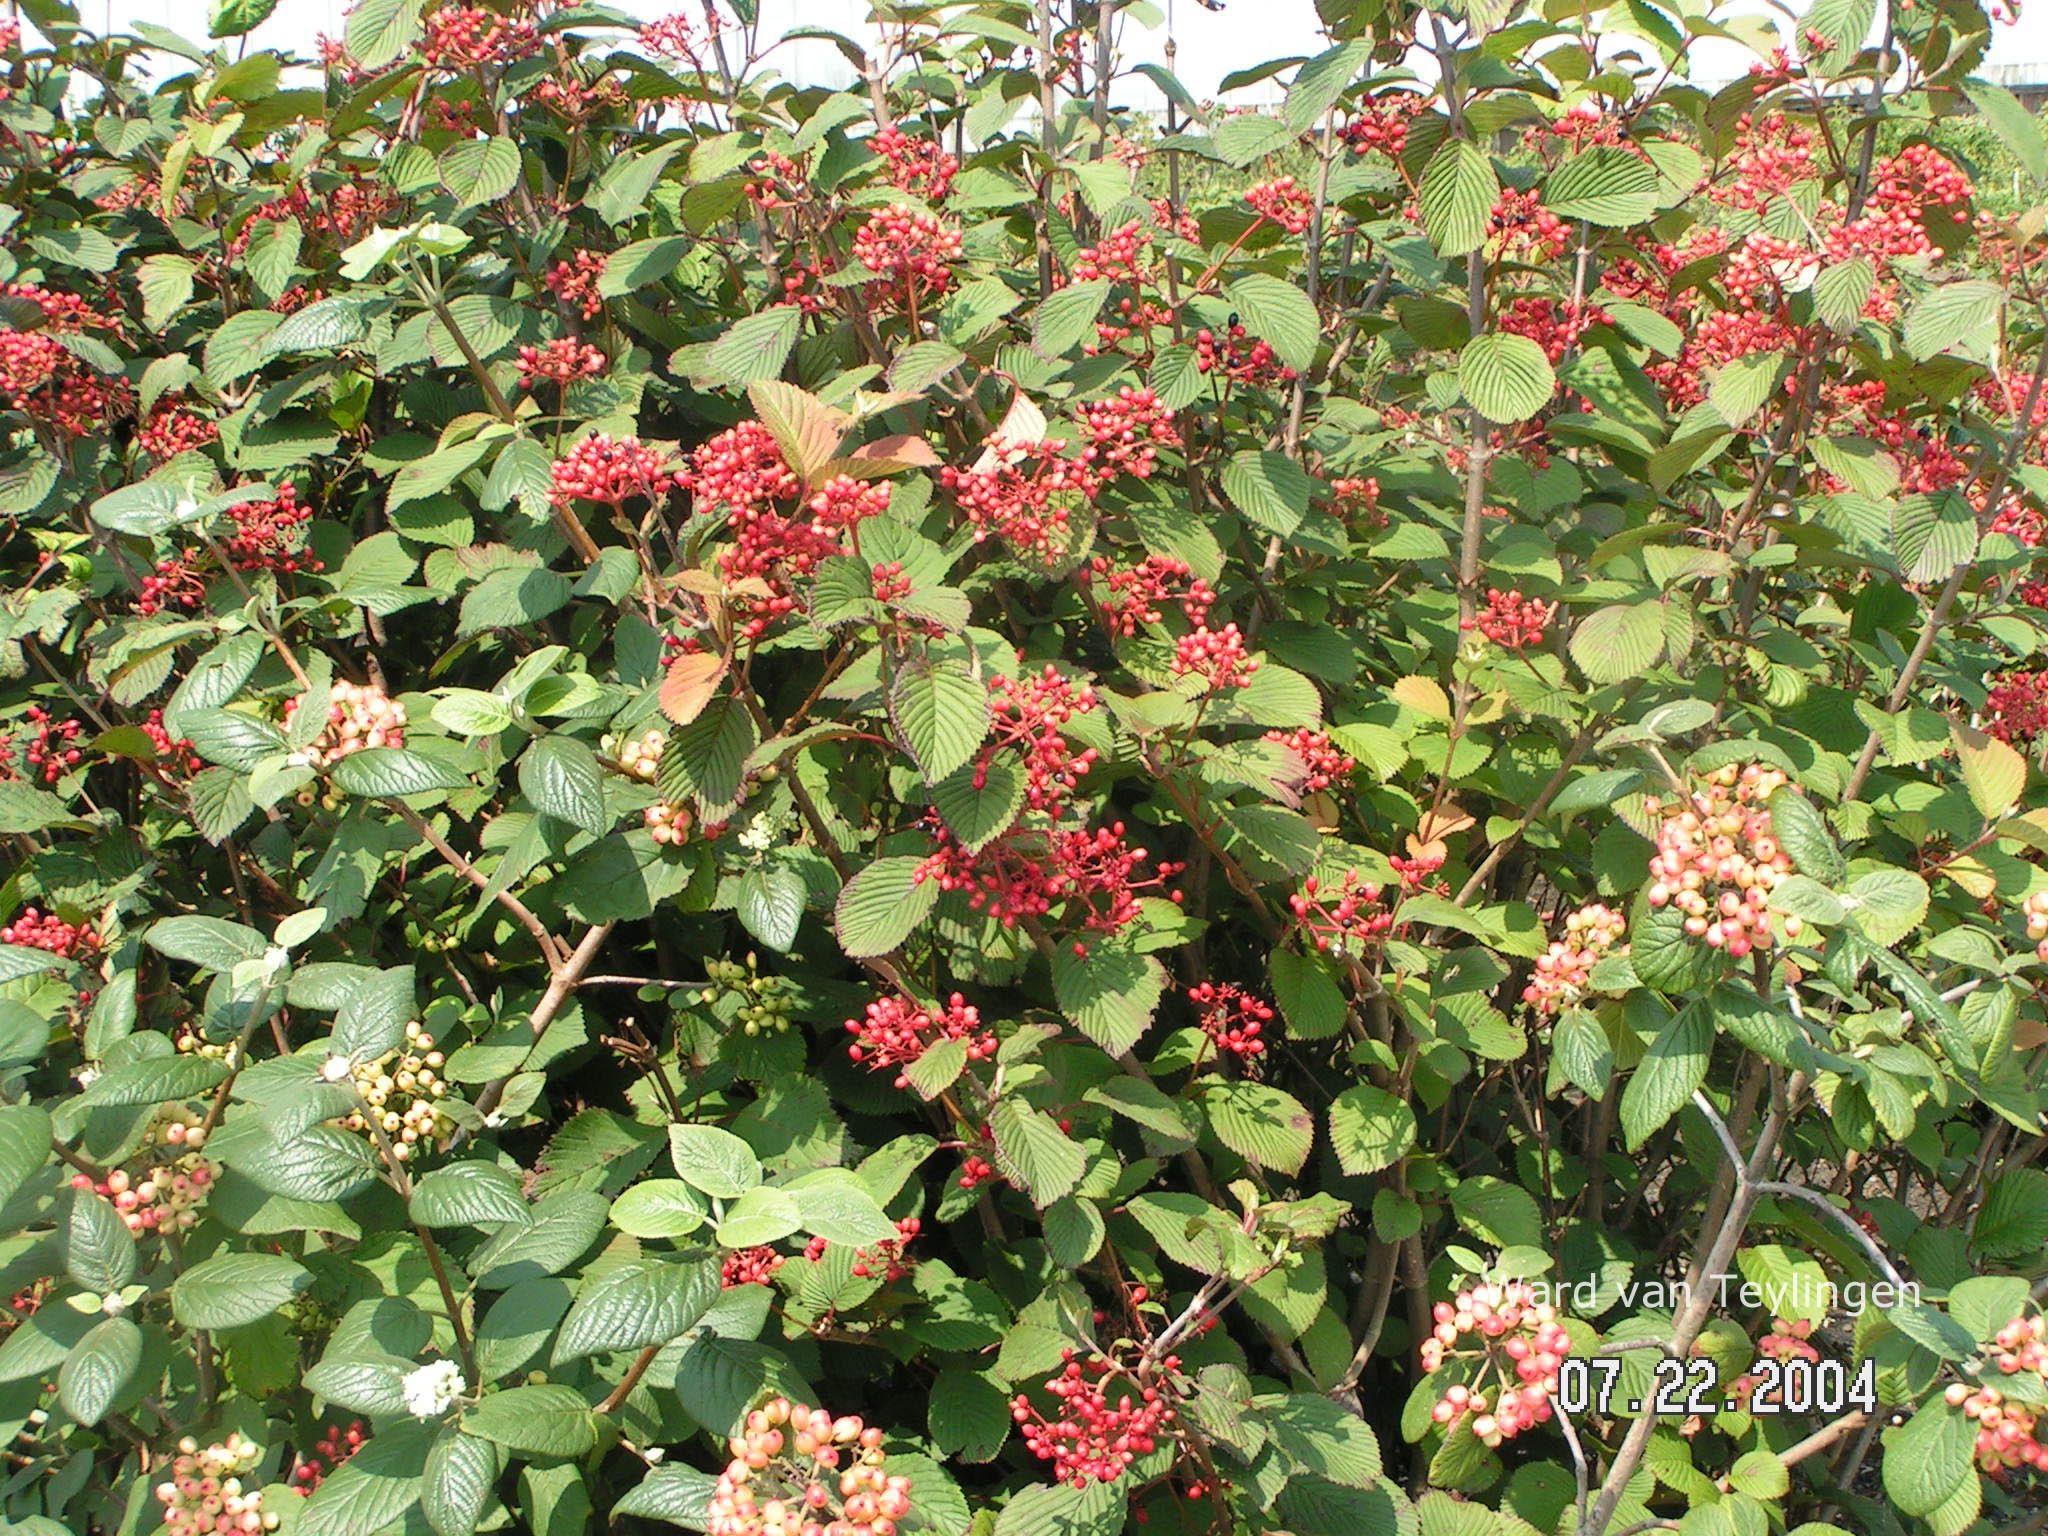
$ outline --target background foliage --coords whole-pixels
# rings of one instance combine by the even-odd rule
[[[0,136],[5,908],[0,957],[0,1397],[6,1517],[24,1532],[285,1529],[315,1536],[677,1526],[735,1536],[1690,1532],[2038,1529],[2048,1177],[2041,1169],[2048,811],[2042,792],[2043,211],[2048,139],[2009,95],[1971,80],[1995,19],[1963,0],[1819,0],[1794,49],[1694,4],[1324,3],[1328,51],[1246,70],[1286,85],[1278,115],[1205,114],[1162,70],[1163,125],[1111,110],[1115,28],[1151,19],[1144,5],[885,7],[849,93],[790,86],[743,9],[635,25],[599,7],[503,11],[364,0],[312,66],[245,46],[263,0],[221,0],[210,40],[89,34],[58,0],[8,22]],[[1712,94],[1687,81],[1693,39],[1754,43],[1751,76]],[[1564,1357],[1619,1366],[1612,1400],[1557,1412]],[[1836,1402],[1770,1402],[1771,1369],[1836,1367]],[[1657,1359],[1705,1362],[1680,1412],[1645,1412]],[[1899,1286],[1860,1307],[1819,1283]],[[1583,1280],[1554,1311],[1523,1286]]]

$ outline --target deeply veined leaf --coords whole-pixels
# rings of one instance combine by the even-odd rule
[[[1527,419],[1548,404],[1556,391],[1556,376],[1540,344],[1524,336],[1503,333],[1491,333],[1473,338],[1460,353],[1457,381],[1465,397],[1484,418],[1507,425]]]

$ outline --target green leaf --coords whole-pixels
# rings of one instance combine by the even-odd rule
[[[1620,1104],[1620,1120],[1630,1151],[1636,1151],[1686,1104],[1704,1079],[1714,1037],[1712,1018],[1702,1005],[1691,1004],[1679,1010],[1655,1039],[1624,1090]]]
[[[738,881],[735,910],[744,926],[758,941],[779,952],[787,953],[795,942],[808,895],[804,878],[792,868],[772,867],[746,871]]]
[[[984,765],[966,764],[937,784],[929,786],[932,804],[964,850],[975,853],[1013,825],[1024,801],[1025,775],[1021,766],[1007,755],[996,755]]]
[[[671,1342],[695,1324],[721,1295],[720,1270],[716,1262],[685,1263],[648,1261],[618,1265],[586,1280],[559,1331],[550,1361],[556,1366],[597,1353],[623,1352]]]
[[[618,158],[605,168],[593,193],[585,194],[585,204],[595,208],[606,223],[614,226],[626,223],[646,209],[650,195],[669,163],[689,145],[686,139],[676,139],[643,152]]]
[[[1055,995],[1061,1009],[1082,1033],[1112,1055],[1128,1051],[1145,1032],[1164,992],[1165,972],[1157,960],[1113,942],[1097,942],[1079,956],[1069,946],[1056,949],[1050,959]]]
[[[1275,999],[1293,1037],[1300,1039],[1324,1039],[1341,1032],[1348,1014],[1348,1002],[1326,962],[1317,956],[1302,956],[1290,950],[1275,949],[1268,960]]]
[[[228,1076],[228,1068],[222,1060],[196,1055],[177,1055],[132,1061],[101,1073],[80,1097],[83,1103],[94,1106],[133,1107],[194,1099],[211,1091]]]
[[[986,685],[963,658],[934,651],[910,656],[897,665],[888,694],[889,713],[899,738],[929,784],[941,781],[968,763],[989,732],[989,697]]]
[[[279,1255],[256,1253],[217,1254],[181,1274],[171,1287],[172,1314],[187,1327],[215,1330],[255,1323],[273,1314],[311,1281],[311,1272],[292,1259]]]
[[[571,1388],[555,1384],[522,1386],[488,1395],[462,1416],[462,1431],[515,1451],[537,1456],[579,1457],[595,1449],[598,1442],[598,1422],[583,1397]]]
[[[1612,604],[1597,610],[1574,626],[1569,642],[1570,655],[1588,680],[1596,684],[1616,683],[1644,675],[1657,661],[1665,646],[1664,605],[1659,599],[1633,604]]]
[[[348,55],[355,64],[367,71],[380,70],[397,60],[420,36],[421,0],[363,0],[347,12],[344,34]]]
[[[1806,797],[1790,785],[1783,785],[1772,794],[1768,802],[1773,836],[1799,872],[1831,886],[1841,881],[1847,868],[1821,814]]]
[[[1950,728],[1957,751],[1963,780],[1973,805],[1988,822],[2001,818],[2018,800],[2026,785],[2027,767],[2025,758],[2009,744],[1955,721]]]
[[[1889,947],[1899,942],[1918,927],[1927,913],[1931,894],[1925,881],[1909,870],[1881,868],[1858,877],[1843,895],[1857,925],[1872,942]]]
[[[1294,533],[1308,513],[1312,485],[1305,471],[1285,454],[1269,450],[1247,449],[1237,453],[1224,465],[1220,479],[1226,496],[1248,520],[1261,529],[1284,538]]]
[[[107,1317],[94,1326],[66,1357],[58,1372],[58,1399],[65,1412],[81,1425],[97,1425],[135,1374],[141,1362],[143,1340],[139,1328],[125,1316]]]
[[[1507,425],[1532,417],[1552,400],[1556,387],[1556,376],[1540,344],[1524,336],[1504,333],[1491,333],[1475,337],[1461,351],[1458,368],[1458,383],[1466,399],[1487,419]]]
[[[1372,45],[1368,39],[1356,38],[1335,45],[1301,65],[1287,91],[1282,112],[1289,126],[1297,133],[1307,133],[1336,102],[1371,57]]]
[[[1424,174],[1420,192],[1420,205],[1425,229],[1438,254],[1447,258],[1462,255],[1480,247],[1501,189],[1492,162],[1483,150],[1467,139],[1451,139],[1439,146]]]
[[[1876,268],[1869,258],[1857,255],[1824,266],[1816,276],[1812,290],[1815,311],[1826,325],[1839,332],[1852,331],[1860,321],[1876,283]]]
[[[856,959],[887,954],[899,946],[930,912],[939,894],[936,881],[914,879],[925,860],[914,856],[893,856],[879,859],[857,872],[842,890],[835,907],[835,929],[844,953]]]
[[[1534,1197],[1519,1186],[1492,1176],[1480,1176],[1466,1179],[1450,1192],[1450,1205],[1460,1224],[1488,1244],[1500,1247],[1524,1246],[1541,1248],[1546,1244],[1542,1218]]]
[[[292,1536],[373,1536],[398,1522],[421,1500],[422,1480],[431,1441],[421,1426],[402,1423],[381,1428],[363,1447],[325,1477],[318,1488],[298,1507]]]
[[[1042,1209],[1070,1193],[1079,1182],[1087,1164],[1081,1147],[1070,1139],[1050,1116],[1009,1096],[997,1099],[990,1117],[997,1163],[1002,1174],[1030,1194],[1034,1204]]]
[[[50,1115],[38,1105],[18,1104],[0,1108],[0,1206],[6,1205],[33,1174],[44,1167],[50,1156],[52,1140]]]
[[[481,140],[462,140],[442,153],[437,164],[441,183],[454,197],[457,210],[503,199],[519,180],[521,156],[517,145],[507,137],[493,137]]]
[[[1051,294],[1041,304],[1033,324],[1032,347],[1041,357],[1051,360],[1061,359],[1085,342],[1095,340],[1097,316],[1111,286],[1107,279],[1096,279],[1070,285]]]
[[[71,1190],[59,1235],[63,1267],[72,1280],[97,1296],[118,1292],[133,1279],[137,1265],[136,1243],[109,1201],[88,1191]]]
[[[630,1516],[659,1520],[699,1531],[709,1529],[709,1504],[716,1492],[718,1480],[710,1474],[686,1466],[664,1465],[654,1467],[638,1486],[627,1492],[611,1508],[613,1519]]]
[[[1269,343],[1282,363],[1300,372],[1313,364],[1320,337],[1320,320],[1304,292],[1284,279],[1261,273],[1248,273],[1230,281],[1224,291],[1250,335]]]
[[[1297,1173],[1306,1161],[1314,1140],[1314,1118],[1296,1098],[1270,1085],[1245,1079],[1226,1080],[1216,1079],[1201,1087],[1201,1103],[1212,1131],[1223,1144],[1253,1164],[1287,1174]]]
[[[1907,314],[1900,335],[1905,348],[1916,361],[1924,361],[1951,348],[1970,342],[1976,351],[1991,341],[1997,316],[2005,301],[2005,291],[1999,284],[1980,280],[1965,280],[1940,285],[1927,292]]]
[[[1900,572],[1908,582],[1939,583],[1975,556],[1979,544],[1976,516],[1967,498],[1953,491],[1931,495],[1911,495],[1897,500],[1892,509],[1893,550]]]
[[[749,1190],[729,1206],[717,1229],[716,1236],[720,1246],[731,1249],[748,1248],[776,1242],[800,1230],[803,1223],[801,1208],[794,1194],[779,1188],[761,1186]]]
[[[1631,151],[1611,146],[1595,146],[1568,158],[1545,179],[1543,203],[1559,217],[1609,227],[1622,227],[1648,220],[1657,203],[1658,177],[1656,169]]]
[[[602,773],[595,756],[587,746],[571,737],[556,735],[538,741],[521,757],[518,776],[521,790],[537,810],[600,838],[610,830],[612,819],[605,810]]]
[[[532,1213],[513,1174],[497,1163],[473,1159],[430,1170],[415,1181],[408,1208],[413,1221],[428,1228],[455,1228],[527,1221]]]
[[[1880,1469],[1886,1494],[1901,1514],[1924,1515],[1939,1507],[1965,1478],[1976,1476],[1972,1455],[1976,1432],[1973,1422],[1938,1396],[1925,1403],[1905,1425],[1883,1431]]]
[[[1743,428],[1774,393],[1784,361],[1777,353],[1758,353],[1732,360],[1718,369],[1709,384],[1708,401],[1714,412],[1731,428]]]
[[[630,1236],[644,1239],[680,1237],[695,1231],[704,1224],[706,1213],[703,1202],[683,1180],[657,1178],[644,1180],[631,1186],[612,1203],[609,1218],[613,1225]]]
[[[787,361],[801,327],[802,311],[794,305],[776,306],[739,319],[703,353],[706,362],[730,387],[743,388],[752,382],[777,378]]]
[[[464,1433],[458,1426],[445,1427],[428,1453],[420,1487],[421,1511],[437,1536],[475,1536],[489,1504],[500,1467],[500,1453],[492,1442]]]
[[[1376,1172],[1393,1164],[1416,1143],[1416,1123],[1413,1111],[1405,1101],[1370,1084],[1357,1084],[1339,1094],[1329,1108],[1330,1139],[1344,1174],[1356,1176]]]
[[[390,798],[469,787],[469,780],[436,760],[407,748],[375,747],[355,752],[337,761],[329,771],[334,786],[349,794],[375,798]]]
[[[734,1199],[761,1183],[762,1165],[746,1142],[729,1131],[710,1125],[671,1125],[669,1132],[671,1162],[684,1182],[716,1199]]]
[[[2007,89],[1989,82],[1973,79],[1963,83],[1963,91],[2036,187],[2048,186],[2048,143],[2039,119]]]

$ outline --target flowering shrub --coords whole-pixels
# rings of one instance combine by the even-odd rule
[[[1155,8],[1069,4],[877,8],[845,92],[793,84],[750,4],[631,23],[603,6],[360,0],[310,63],[252,45],[269,0],[218,0],[208,40],[93,34],[64,0],[0,21],[0,526],[9,541],[0,669],[0,1409],[10,1530],[354,1536],[685,1529],[731,1536],[1402,1536],[2025,1531],[2048,1496],[2048,1174],[2040,1166],[2048,1043],[2048,568],[2048,137],[2012,96],[1971,76],[1997,17],[1967,0],[1810,6],[1795,36],[1695,8],[1322,5],[1324,50],[1249,71],[1285,91],[1274,113],[1205,108],[1151,65],[1166,121],[1126,112],[1118,38]],[[1690,77],[1693,37],[1755,40],[1755,69],[1711,93]]]

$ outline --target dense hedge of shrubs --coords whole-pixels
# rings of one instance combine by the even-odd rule
[[[1964,0],[1816,0],[1791,40],[1692,4],[1321,3],[1328,49],[1244,71],[1285,89],[1277,114],[1206,110],[1156,67],[1164,124],[1127,116],[1116,33],[1154,20],[1144,4],[882,6],[850,91],[795,87],[744,5],[637,24],[610,11],[362,0],[311,63],[249,46],[267,0],[216,0],[211,40],[87,33],[63,0],[28,0],[8,23],[0,114],[0,512],[6,517],[0,851],[0,1506],[24,1533],[699,1530],[715,1536],[1360,1536],[2037,1530],[2042,1522],[2048,913],[2044,222],[2048,137],[2008,94],[1973,79],[1996,18]],[[1687,80],[1698,39],[1752,44],[1749,75],[1712,93]]]

